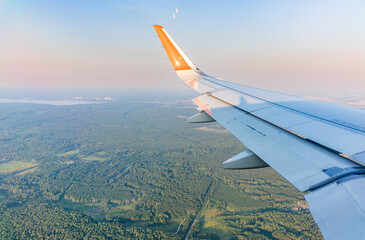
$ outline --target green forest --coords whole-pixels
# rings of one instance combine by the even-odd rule
[[[311,216],[302,194],[271,168],[248,170],[223,170],[222,162],[244,150],[244,146],[229,133],[216,123],[202,124],[189,124],[185,119],[197,112],[189,94],[171,95],[140,95],[131,98],[123,97],[105,103],[62,106],[12,103],[0,104],[0,239],[322,239],[320,232]]]

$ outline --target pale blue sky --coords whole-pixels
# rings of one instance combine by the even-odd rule
[[[158,24],[162,25],[186,52],[189,57],[206,73],[236,82],[274,90],[289,91],[298,89],[311,90],[325,89],[336,91],[357,91],[365,88],[365,1],[314,0],[300,1],[285,0],[280,1],[266,0],[238,1],[194,1],[160,0],[156,1],[88,0],[64,0],[60,1],[44,0],[0,0],[0,87],[94,87],[117,88],[172,88],[181,87],[171,67],[151,25]],[[174,20],[173,15],[177,7],[179,11]]]

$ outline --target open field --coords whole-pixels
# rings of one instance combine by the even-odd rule
[[[33,162],[14,161],[13,161],[9,161],[11,162],[1,163],[0,166],[0,173],[8,173],[16,171],[18,171],[30,168],[36,166],[37,164]]]

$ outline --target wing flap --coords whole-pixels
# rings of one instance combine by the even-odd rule
[[[198,98],[201,105],[203,104],[209,111],[213,118],[230,132],[248,148],[301,191],[307,191],[312,185],[330,178],[323,170],[334,167],[345,168],[360,166],[314,143],[301,138],[239,109],[224,102],[212,96],[205,95]]]
[[[365,184],[364,174],[359,176],[353,176],[337,181],[304,196],[310,208],[310,210],[314,219],[319,226],[323,236],[327,239],[365,239],[365,233],[364,229],[365,223],[365,188],[363,187]]]
[[[342,154],[352,157],[356,161],[365,165],[365,158],[358,155],[365,150],[365,134],[363,126],[365,123],[365,111],[331,104],[327,103],[314,101],[297,97],[281,94],[240,85],[230,83],[205,76],[199,81],[214,86],[216,90],[211,91],[211,95],[228,103],[265,121],[308,139]],[[238,89],[233,89],[234,85]]]

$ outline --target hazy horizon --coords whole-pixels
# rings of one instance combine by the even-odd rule
[[[137,88],[174,89],[183,89],[167,58],[151,25],[162,24],[194,62],[206,73],[230,81],[271,90],[289,93],[302,92],[357,93],[365,90],[365,29],[363,25],[365,17],[362,11],[365,6],[363,1],[307,1],[303,2],[281,1],[232,1],[228,4],[217,1],[134,1],[119,1],[115,0],[79,2],[68,0],[60,2],[38,0],[30,2],[23,0],[12,1],[2,0],[0,4],[0,36],[2,40],[0,47],[0,88],[104,88],[133,89]]]

